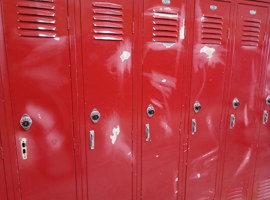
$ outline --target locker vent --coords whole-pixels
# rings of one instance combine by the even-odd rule
[[[155,42],[172,43],[176,43],[178,40],[178,32],[179,28],[178,15],[176,12],[172,12],[171,10],[158,9],[160,10],[153,10],[153,41]]]
[[[260,200],[270,199],[270,180],[268,179],[260,182],[259,183],[257,189],[257,198],[255,199]]]
[[[18,0],[17,2],[18,28],[18,32],[19,36],[24,37],[34,37],[39,38],[37,37],[46,38],[52,38],[56,37],[56,29],[55,22],[56,24],[55,15],[55,9],[54,0]]]
[[[243,21],[243,27],[242,42],[242,46],[251,46],[258,47],[259,43],[259,42],[260,33],[261,21],[253,19],[248,19]]]
[[[111,3],[103,2],[94,2],[93,5],[93,25],[94,39],[97,40],[120,41],[124,40],[123,39],[123,7],[120,5]]]
[[[203,16],[201,20],[202,20],[202,29],[201,40],[202,44],[215,45],[221,45],[222,40],[223,28],[223,19],[222,17],[212,16]]]
[[[243,187],[238,187],[240,188],[236,188],[232,190],[227,193],[226,200],[244,200]]]

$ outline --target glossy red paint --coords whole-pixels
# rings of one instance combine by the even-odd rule
[[[270,137],[269,133],[270,133],[269,119],[263,119],[267,116],[264,116],[265,112],[268,114],[270,113],[270,105],[268,102],[268,97],[270,93],[270,63],[269,54],[270,48],[266,49],[263,55],[266,55],[264,60],[262,73],[262,91],[259,97],[259,102],[260,108],[257,113],[258,122],[260,125],[260,134],[258,144],[256,163],[255,174],[253,184],[253,199],[270,199],[269,186],[270,174],[269,170],[270,162],[269,158],[270,154]],[[266,39],[268,47],[270,45],[269,36]],[[268,25],[267,30],[268,33],[270,28]],[[268,11],[269,13],[269,8]],[[269,18],[268,21],[269,23]]]
[[[220,140],[220,127],[223,102],[223,95],[225,79],[225,69],[227,62],[227,53],[229,28],[230,10],[230,4],[222,2],[202,1],[195,1],[195,18],[194,29],[193,52],[193,61],[190,67],[192,68],[191,83],[190,114],[190,127],[188,147],[188,157],[187,180],[186,199],[213,199],[215,195],[217,168],[219,158]],[[196,132],[192,127],[196,122]]]
[[[258,103],[259,103],[257,98],[260,84],[260,76],[259,76],[262,64],[262,54],[265,43],[266,19],[267,21],[266,15],[267,9],[259,7],[244,5],[238,5],[236,16],[235,27],[236,28],[234,53],[232,61],[232,69],[230,97],[228,104],[229,111],[227,127],[226,145],[224,167],[223,177],[222,196],[221,198],[239,198],[246,199],[250,197],[252,193],[251,185],[253,176],[253,171],[255,159],[258,134],[258,126],[261,122],[261,117],[257,117]],[[236,108],[233,107],[233,102],[236,97],[239,101],[241,105]],[[230,120],[231,116],[235,116],[235,127]],[[229,129],[231,125],[231,130]]]
[[[13,0],[11,1],[2,1],[6,48],[7,62],[9,81],[10,93],[12,105],[14,129],[13,136],[16,142],[18,169],[18,173],[20,185],[21,199],[25,199],[29,200],[34,199],[49,199],[53,196],[56,199],[76,199],[75,164],[73,144],[72,109],[70,76],[69,49],[67,25],[67,1],[48,2],[18,1]],[[20,120],[23,114],[28,114],[32,119],[33,123],[30,129],[26,131],[20,126]],[[27,159],[22,158],[21,141],[25,137],[27,148]],[[3,85],[6,91],[9,85]]]
[[[0,51],[1,73],[3,88],[0,110],[0,131],[4,153],[4,160],[0,162],[0,181],[4,180],[2,174],[5,169],[6,184],[0,183],[0,199],[5,198],[2,192],[5,186],[9,200],[28,199],[76,199],[80,200],[129,199],[137,200],[200,199],[269,199],[269,144],[269,123],[262,124],[263,111],[270,111],[264,100],[269,94],[269,16],[270,1],[228,0],[184,0],[178,1],[158,0],[135,0],[131,1],[117,0],[106,1],[72,0],[65,1],[55,0],[36,1],[32,0],[4,0],[0,2],[3,7],[3,26],[1,22],[0,47],[6,51]],[[24,131],[18,123],[22,115],[27,112],[33,118],[33,124],[29,131]],[[22,137],[27,138],[28,160],[22,160],[20,142]],[[101,114],[98,123],[92,123],[90,115],[94,108]],[[147,108],[151,103],[156,111],[151,119],[147,114]],[[229,121],[232,113],[236,118],[236,126],[231,131]],[[241,104],[236,110],[232,108],[232,101],[236,96]],[[194,104],[197,100],[203,108],[198,113],[194,113]],[[196,119],[197,131],[192,135],[192,119]],[[146,141],[146,124],[149,124],[150,138]],[[91,150],[90,131],[94,134],[94,145]],[[56,20],[56,24],[42,23],[49,19]],[[54,122],[52,126],[47,126],[49,117]],[[46,16],[39,19],[32,17],[37,14]],[[26,23],[18,20],[31,20],[35,23]],[[44,28],[45,32],[35,28]]]
[[[180,125],[181,97],[183,61],[184,46],[185,16],[185,5],[184,1],[171,2],[170,7],[163,5],[161,1],[144,1],[144,27],[143,37],[142,83],[143,90],[142,99],[142,123],[141,127],[142,139],[142,190],[141,199],[145,200],[152,199],[158,200],[167,199],[177,199],[179,177],[179,165]],[[155,111],[152,117],[149,117],[147,111],[149,105],[152,105]]]
[[[133,68],[132,63],[132,48],[133,44],[132,31],[132,1],[115,1],[112,3],[83,0],[81,5],[82,15],[82,53],[84,101],[84,107],[81,112],[85,112],[85,132],[86,146],[87,184],[88,199],[95,199],[99,200],[110,199],[132,199],[132,158],[133,154],[132,145],[132,77]],[[91,113],[95,108],[100,114],[100,118],[97,123],[93,123],[90,117]],[[90,134],[92,134],[94,145],[91,150],[91,138]]]

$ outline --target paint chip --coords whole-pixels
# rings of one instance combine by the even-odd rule
[[[167,48],[169,48],[175,45],[175,43],[165,42],[161,43]]]
[[[113,128],[113,132],[112,130],[113,135],[110,136],[111,140],[112,140],[112,144],[116,144],[115,143],[117,139],[117,137],[120,133],[120,128],[118,124],[117,128]]]
[[[206,54],[208,59],[211,59],[212,58],[215,51],[215,48],[212,48],[205,46],[202,48],[201,47],[200,53],[205,53]]]
[[[122,55],[120,57],[122,61],[123,62],[128,59],[129,59],[130,55],[131,55],[130,52],[126,51],[123,51]]]

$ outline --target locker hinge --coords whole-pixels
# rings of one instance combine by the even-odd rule
[[[66,19],[67,21],[67,30],[70,30],[69,20],[69,16],[68,15]]]
[[[0,149],[1,159],[4,160],[4,156],[3,147],[0,147]]]
[[[231,38],[230,37],[230,29],[228,29],[227,34],[227,39]]]
[[[134,34],[134,21],[133,23],[132,30],[132,34]]]

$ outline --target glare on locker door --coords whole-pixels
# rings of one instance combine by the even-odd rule
[[[86,143],[87,177],[87,191],[89,200],[122,199],[128,200],[132,198],[132,102],[132,73],[133,69],[132,62],[132,1],[121,0],[105,1],[81,0],[81,6],[82,16],[81,20],[82,26],[82,56],[83,60],[84,94],[85,132]]]
[[[10,86],[4,85],[6,91],[10,87],[13,116],[13,120],[16,143],[16,147],[18,159],[18,172],[20,183],[21,200],[34,200],[59,199],[72,200],[76,199],[75,160],[74,155],[73,140],[72,101],[71,92],[68,29],[67,28],[67,1],[38,1],[12,0],[1,0],[3,7],[3,17],[9,80]]]
[[[264,67],[262,74],[263,74],[262,78],[263,78],[262,84],[263,84],[261,93],[259,96],[259,101],[260,109],[258,109],[257,116],[258,120],[258,124],[260,128],[259,136],[257,153],[256,160],[255,173],[253,185],[253,199],[270,199],[270,173],[269,169],[270,165],[270,158],[269,160],[270,154],[270,123],[269,119],[270,109],[270,73],[268,73],[270,69],[270,61],[269,54],[264,54],[268,57],[265,64],[261,65]],[[268,52],[270,50],[268,47]]]
[[[190,200],[205,199],[214,199],[215,193],[217,170],[217,166],[219,158],[220,142],[220,126],[222,110],[223,92],[227,59],[228,36],[230,13],[230,3],[225,3],[201,0],[196,0],[195,7],[194,42],[193,43],[193,58],[191,68],[192,68],[191,83],[190,119],[188,150],[186,198]]]
[[[245,5],[238,5],[236,18],[236,22],[234,54],[232,54],[232,67],[231,65],[232,75],[229,101],[227,104],[229,111],[227,118],[227,126],[226,143],[222,191],[222,199],[236,197],[243,199],[245,199],[252,194],[251,186],[253,175],[255,160],[257,140],[259,135],[258,128],[262,121],[263,114],[261,112],[261,117],[258,117],[259,103],[258,98],[259,92],[260,74],[262,63],[262,55],[263,51],[266,26],[266,17],[267,9],[261,7],[257,7]]]
[[[184,34],[185,8],[184,1],[176,1],[146,0],[144,3],[144,18],[143,65],[142,77],[143,81],[142,120],[142,200],[161,200],[168,199],[173,200],[177,200],[179,180],[178,175],[180,134],[179,129],[180,125],[181,95],[181,85],[183,65],[184,42],[185,32]]]

